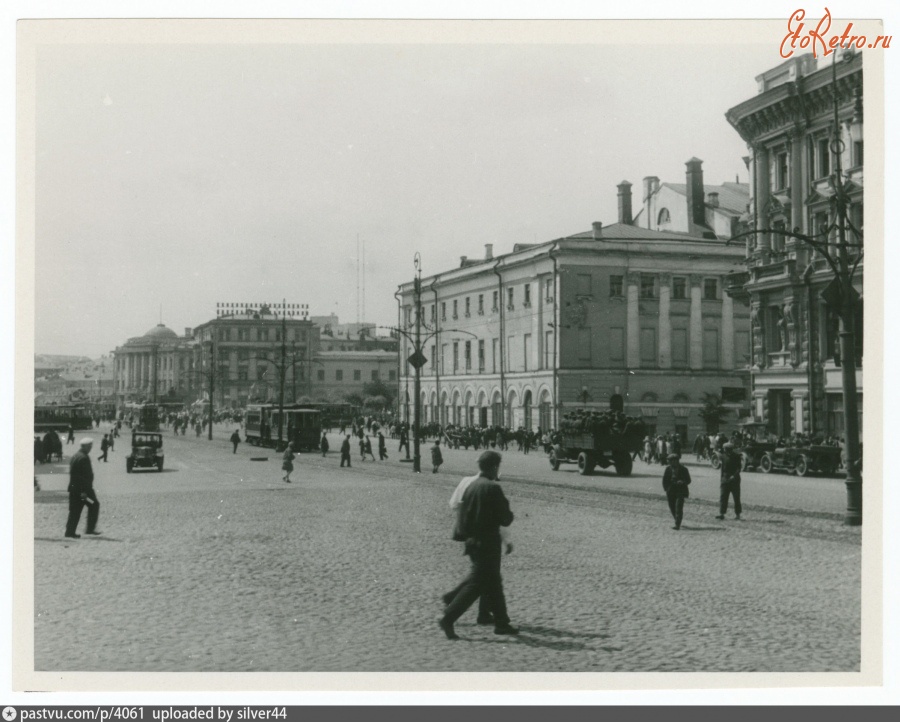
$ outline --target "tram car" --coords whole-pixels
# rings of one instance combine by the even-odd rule
[[[34,431],[41,433],[53,430],[59,433],[65,433],[70,425],[76,431],[93,429],[93,422],[90,412],[86,406],[82,404],[39,405],[34,407]]]
[[[278,404],[250,404],[247,409],[245,419],[245,440],[252,445],[273,448],[279,451],[285,449],[288,443],[293,442],[295,451],[311,451],[318,448],[322,430],[322,411],[314,405],[294,404],[284,404],[284,419],[282,423]],[[281,438],[279,441],[279,427],[281,427]]]

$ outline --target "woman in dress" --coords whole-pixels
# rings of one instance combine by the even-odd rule
[[[293,466],[292,462],[295,457],[293,450],[294,446],[292,441],[288,445],[284,453],[283,458],[282,470],[285,472],[283,479],[286,483],[291,483],[290,475],[293,470]]]

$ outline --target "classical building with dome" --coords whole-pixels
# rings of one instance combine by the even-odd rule
[[[140,336],[131,338],[114,351],[114,384],[116,405],[120,408],[126,403],[136,403],[149,401],[183,403],[193,401],[196,395],[196,382],[193,366],[194,350],[196,345],[191,328],[186,328],[183,337],[161,323]]]

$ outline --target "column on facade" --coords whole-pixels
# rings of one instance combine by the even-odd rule
[[[791,134],[789,143],[791,206],[791,228],[797,228],[802,229],[804,225],[804,215],[803,190],[804,186],[802,177],[805,164],[805,145],[802,132],[798,130]]]
[[[134,373],[133,356],[130,352],[126,352],[125,356],[126,370],[126,378],[125,385],[126,391],[130,390],[133,386],[133,377]]]
[[[735,364],[734,357],[735,339],[733,298],[728,294],[723,292],[721,312],[721,342],[722,346],[721,359],[721,368],[728,370],[733,369]]]
[[[811,433],[809,422],[809,394],[807,390],[796,391],[796,390],[791,393],[792,413],[792,430],[796,433]]]
[[[690,369],[703,369],[703,343],[701,302],[701,291],[702,277],[697,274],[690,274]]]
[[[767,226],[764,216],[764,208],[768,195],[769,163],[769,153],[760,145],[753,145],[751,149],[752,164],[755,170],[754,175],[753,200],[754,206],[754,216],[757,230]],[[768,253],[770,249],[770,237],[766,234],[760,234],[756,236],[757,242],[757,250],[764,253]]]
[[[635,272],[628,272],[627,277],[626,306],[626,337],[627,341],[626,364],[627,368],[638,368],[640,364],[640,338],[639,315],[639,296],[640,274]]]
[[[658,364],[659,368],[672,368],[670,307],[671,291],[671,273],[660,273],[658,334],[659,342]]]

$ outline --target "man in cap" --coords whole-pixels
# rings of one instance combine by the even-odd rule
[[[502,456],[496,451],[489,450],[482,453],[478,461],[480,473],[467,485],[460,501],[453,540],[465,542],[465,553],[471,560],[470,573],[457,588],[444,597],[447,606],[439,624],[448,639],[458,639],[453,624],[482,595],[486,601],[486,608],[482,608],[482,614],[492,613],[495,635],[516,635],[518,630],[510,626],[500,572],[503,543],[500,528],[509,526],[514,519],[508,501],[498,483]]]
[[[741,519],[742,508],[740,491],[742,458],[736,451],[735,444],[728,442],[723,445],[723,455],[720,476],[720,496],[719,513],[716,518],[720,520],[724,519],[728,508],[729,496],[733,496],[735,515],[737,520]]]
[[[675,522],[673,529],[679,530],[681,526],[683,515],[684,500],[689,497],[689,487],[691,479],[688,469],[680,464],[679,456],[675,454],[667,454],[667,466],[662,479],[662,484],[667,496],[668,504]]]
[[[94,476],[89,455],[94,441],[90,437],[81,438],[79,451],[74,454],[70,462],[70,480],[68,488],[69,496],[69,513],[66,527],[65,536],[71,538],[81,538],[76,532],[85,503],[89,506],[87,517],[87,524],[86,533],[92,535],[101,534],[96,529],[100,505],[93,488],[93,482]]]

